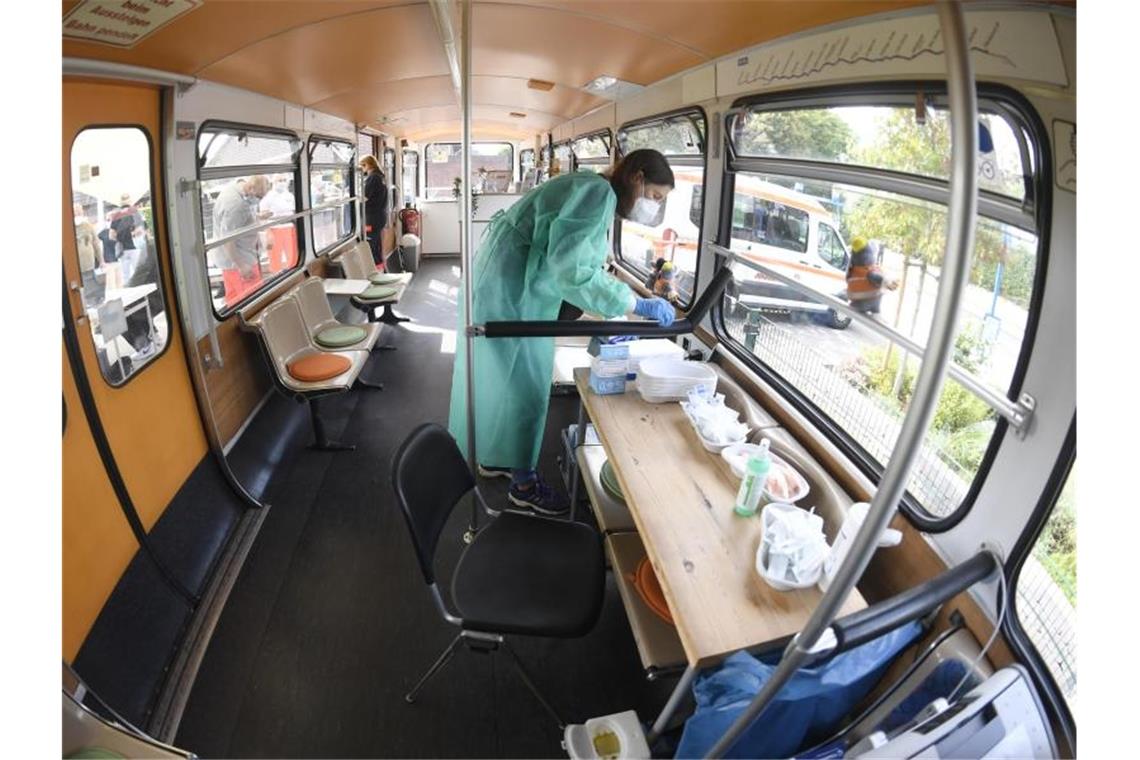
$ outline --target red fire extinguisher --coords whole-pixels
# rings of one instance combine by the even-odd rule
[[[420,235],[420,212],[409,204],[399,211],[398,217],[402,228],[403,234],[409,234]]]

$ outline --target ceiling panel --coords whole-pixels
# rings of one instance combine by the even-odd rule
[[[675,72],[701,63],[705,59],[680,46],[584,16],[525,6],[495,3],[474,6],[472,68],[475,74],[507,77],[524,76],[547,80],[573,88],[580,87],[601,74],[608,74],[639,84],[648,84]]]
[[[307,25],[269,38],[243,48],[203,70],[200,74],[205,78],[272,95],[307,106],[362,86],[372,86],[381,81],[448,75],[449,69],[429,8],[426,4],[393,7]]]
[[[448,105],[456,102],[450,75],[436,75],[361,85],[309,105],[313,108],[331,113],[340,114],[356,123],[376,122],[386,114],[416,108]]]
[[[930,0],[874,0],[859,2],[844,0],[705,0],[698,2],[623,0],[600,2],[596,0],[495,0],[496,5],[547,9],[563,16],[608,23],[628,31],[630,41],[655,38],[657,42],[677,45],[705,58],[721,57],[734,51],[806,29],[881,12],[904,9],[916,5],[930,4]],[[653,50],[647,47],[642,53],[652,56]]]
[[[299,27],[330,19],[360,17],[377,8],[405,3],[400,0],[323,0],[319,3],[308,0],[205,0],[200,7],[185,14],[129,49],[63,38],[63,55],[126,63],[184,74],[196,75],[205,67],[247,46]],[[63,15],[67,14],[77,3],[64,1]]]
[[[582,90],[558,85],[548,92],[527,88],[527,77],[486,76],[477,73],[473,78],[473,98],[476,103],[500,105],[523,111],[531,110],[560,115],[565,120],[609,102]]]

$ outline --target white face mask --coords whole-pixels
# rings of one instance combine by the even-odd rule
[[[652,200],[643,196],[637,198],[628,216],[629,220],[644,225],[651,226],[655,224],[661,208],[661,202]]]

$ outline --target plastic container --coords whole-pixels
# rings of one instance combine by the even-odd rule
[[[633,760],[648,759],[651,755],[642,727],[636,712],[632,710],[587,720],[584,724],[572,724],[567,726],[564,733],[563,744],[569,757],[577,759]]]
[[[761,541],[756,553],[755,566],[756,571],[766,583],[779,591],[809,588],[817,583],[822,573],[824,561],[828,550],[826,539],[823,534],[823,519],[817,515],[808,512],[793,504],[773,502],[764,506],[760,513],[762,536]],[[770,556],[769,529],[778,512],[790,513],[803,520],[818,533],[818,561],[801,567],[800,581],[793,581],[785,577],[778,577],[770,572],[769,563]]]
[[[810,491],[810,486],[807,480],[789,463],[778,455],[770,452],[771,464],[771,472],[782,471],[788,479],[793,481],[796,487],[788,493],[773,493],[766,482],[764,495],[769,501],[790,503],[798,501],[807,496]],[[745,468],[750,457],[760,449],[759,444],[745,443],[732,443],[720,451],[722,457],[729,465],[734,475],[739,478],[743,478]]]
[[[868,513],[870,506],[867,502],[857,502],[850,507],[830,552],[824,562],[818,584],[821,590],[827,591],[834,576],[849,550]],[[879,548],[899,545],[902,539],[901,531],[887,527],[881,535],[878,544]]]
[[[678,401],[686,399],[690,390],[697,387],[703,388],[710,394],[715,392],[718,376],[712,369],[699,362],[692,362],[670,357],[651,357],[640,362],[637,374],[637,387],[644,400],[651,403],[659,403],[665,401]]]
[[[734,512],[740,516],[749,517],[754,516],[763,495],[763,487],[767,478],[771,463],[768,451],[770,443],[767,439],[763,439],[757,452],[749,458],[734,506]]]

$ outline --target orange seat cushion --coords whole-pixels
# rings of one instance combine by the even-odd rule
[[[303,382],[317,382],[335,377],[349,370],[352,364],[351,360],[343,355],[323,353],[309,355],[288,364],[287,369],[292,377]]]
[[[642,558],[635,571],[628,579],[632,582],[640,597],[653,613],[669,624],[674,624],[669,607],[666,601],[657,577],[648,558]]]

